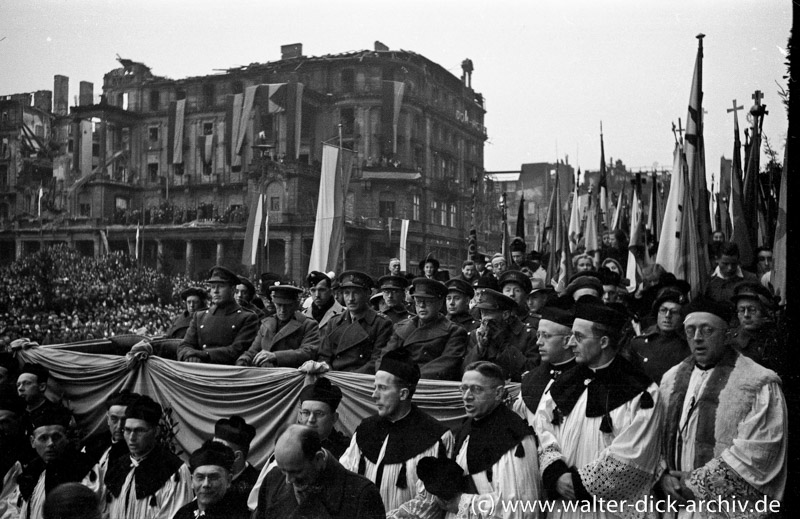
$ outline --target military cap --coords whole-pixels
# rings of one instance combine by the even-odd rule
[[[463,294],[470,298],[474,297],[474,290],[470,284],[464,280],[455,278],[455,279],[448,280],[445,284],[449,292],[458,292]]]
[[[256,431],[252,425],[247,424],[243,418],[237,415],[233,415],[229,418],[223,418],[218,420],[215,424],[214,437],[231,443],[243,449],[249,449],[250,444],[255,437]]]
[[[575,319],[581,319],[605,326],[615,330],[621,330],[628,320],[628,315],[609,305],[602,304],[602,301],[596,298],[586,299],[581,298],[576,304],[575,309]]]
[[[200,287],[189,287],[181,291],[180,295],[181,299],[185,301],[188,297],[195,296],[199,297],[203,301],[208,300],[209,296],[206,290]]]
[[[202,446],[191,454],[188,465],[192,474],[198,468],[202,466],[218,466],[223,468],[229,472],[232,471],[235,458],[235,454],[231,448],[222,443],[211,440],[207,440]]]
[[[530,280],[531,284],[531,288],[528,295],[532,295],[541,291],[552,292],[556,290],[543,279],[539,278],[534,278]]]
[[[510,242],[509,247],[510,251],[521,252],[525,252],[527,248],[525,241],[521,237],[516,237]]]
[[[490,274],[489,274],[478,277],[473,283],[474,288],[479,289],[479,288],[488,289],[499,291],[500,288],[498,283],[496,277]]]
[[[42,413],[32,417],[31,426],[32,424],[32,430],[46,426],[63,426],[66,430],[69,426],[72,419],[72,415],[70,411],[61,405],[54,405],[49,407]]]
[[[440,267],[440,262],[435,258],[429,255],[427,257],[419,262],[419,268],[422,272],[424,269],[425,264],[430,263],[434,265],[435,270],[438,270]]]
[[[458,494],[466,491],[467,487],[463,468],[455,461],[445,457],[440,458],[431,456],[427,456],[419,460],[416,468],[417,476],[424,484],[427,492],[448,501]]]
[[[660,290],[657,297],[652,306],[652,311],[655,315],[659,310],[662,304],[666,302],[670,302],[681,305],[685,305],[687,301],[685,294],[680,291],[677,287],[669,286]]]
[[[339,288],[347,288],[351,287],[360,288],[369,291],[374,287],[374,283],[371,277],[365,273],[353,270],[349,270],[341,273],[338,277]]]
[[[422,277],[419,277],[414,279],[412,283],[413,287],[411,293],[413,297],[433,299],[445,299],[448,290],[444,283],[434,280]]]
[[[405,277],[401,276],[389,275],[385,275],[378,280],[378,286],[380,290],[390,289],[403,290],[409,286],[409,281]]]
[[[730,303],[722,301],[716,301],[707,297],[703,297],[701,296],[691,302],[686,312],[687,317],[691,314],[696,312],[709,313],[717,316],[727,323],[731,321],[734,315],[734,308]]]
[[[312,384],[303,387],[300,394],[300,403],[304,402],[308,400],[322,402],[327,404],[333,413],[337,408],[342,399],[342,393],[339,387],[331,383],[329,379],[324,377],[320,377]]]
[[[515,283],[520,286],[523,292],[527,294],[532,290],[532,284],[530,278],[522,272],[518,270],[507,270],[502,273],[499,279],[499,285],[501,288],[507,284],[511,283]]]
[[[225,283],[234,286],[240,283],[239,276],[232,271],[220,265],[213,267],[209,270],[207,282],[210,283]]]
[[[322,272],[317,271],[313,271],[308,274],[306,279],[308,287],[313,287],[323,281],[327,281],[330,286],[331,281],[330,277],[326,274]]]
[[[595,289],[599,295],[603,293],[603,284],[595,272],[581,272],[574,276],[572,276],[565,290],[565,294],[572,296],[578,289],[587,288]]]
[[[140,419],[154,426],[158,425],[160,421],[162,413],[162,407],[148,396],[142,395],[127,406],[125,413],[125,419]]]
[[[741,299],[752,299],[757,300],[769,310],[773,310],[775,305],[773,297],[768,288],[765,287],[758,282],[745,281],[738,284],[734,287],[734,295],[730,300],[735,304]]]
[[[106,400],[105,403],[106,408],[110,408],[114,406],[128,406],[136,400],[141,396],[137,393],[132,392],[126,389],[121,390],[110,395]]]
[[[251,281],[246,277],[242,276],[238,276],[238,281],[237,285],[240,284],[244,285],[251,296],[255,295],[256,292],[255,287]]]
[[[517,307],[517,303],[509,297],[497,291],[488,288],[483,291],[479,302],[475,307],[479,309],[492,310],[498,310],[502,311],[515,309]]]
[[[282,277],[278,274],[271,272],[267,272],[260,275],[260,279],[261,283],[267,286],[276,284],[280,284]]]
[[[27,373],[35,375],[38,383],[46,383],[49,377],[49,370],[43,366],[39,364],[33,363],[25,363],[22,368],[19,374],[21,375]]]
[[[298,297],[303,291],[299,288],[292,285],[276,285],[268,287],[273,302],[281,304],[290,304],[298,301]]]
[[[412,385],[416,385],[420,378],[420,370],[417,364],[413,362],[410,352],[404,348],[400,348],[392,351],[385,354],[380,361],[379,371],[387,372],[397,377],[406,383]]]

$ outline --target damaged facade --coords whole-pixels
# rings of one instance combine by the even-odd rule
[[[239,268],[252,193],[265,193],[270,239],[259,255],[258,271],[276,271],[298,281],[305,277],[313,239],[323,143],[341,144],[357,153],[346,199],[345,267],[383,274],[390,258],[399,255],[400,219],[410,219],[407,249],[408,271],[417,272],[416,263],[429,253],[440,259],[442,266],[457,273],[465,254],[474,198],[480,248],[499,248],[497,196],[483,169],[483,146],[486,139],[484,98],[471,88],[472,62],[465,60],[461,79],[415,52],[390,50],[376,41],[375,50],[316,57],[303,57],[301,44],[282,46],[282,60],[232,69],[212,75],[175,80],[154,75],[146,65],[119,57],[121,67],[106,73],[98,101],[91,83],[81,82],[78,105],[68,108],[67,77],[55,76],[54,97],[49,91],[0,97],[2,150],[0,161],[0,259],[4,264],[53,242],[71,244],[86,255],[101,255],[107,250],[133,251],[138,227],[144,264],[197,277],[216,262]]]

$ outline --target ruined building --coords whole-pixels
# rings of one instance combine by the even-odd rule
[[[99,255],[108,250],[134,251],[139,236],[141,262],[195,277],[217,262],[241,269],[243,241],[254,193],[265,194],[269,238],[258,259],[257,271],[271,270],[301,281],[307,271],[314,230],[323,143],[340,144],[356,153],[346,201],[345,266],[381,275],[391,257],[399,255],[401,219],[410,219],[407,248],[409,271],[416,272],[416,263],[430,252],[456,272],[465,256],[466,240],[472,221],[473,200],[477,200],[477,225],[482,249],[496,247],[498,224],[495,196],[483,173],[483,146],[486,139],[484,98],[471,87],[473,63],[465,59],[461,79],[414,51],[393,51],[376,41],[375,50],[311,57],[303,56],[301,44],[283,46],[280,61],[253,64],[210,75],[176,80],[154,75],[147,65],[119,57],[121,67],[106,73],[98,100],[91,83],[81,82],[77,106],[68,107],[68,78],[55,75],[54,90],[0,97],[0,261],[5,263],[54,242],[69,243],[86,255]]]

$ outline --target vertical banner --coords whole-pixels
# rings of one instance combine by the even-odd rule
[[[383,81],[383,92],[381,122],[381,131],[385,145],[382,151],[385,155],[397,153],[397,131],[405,84],[403,82],[389,81]]]
[[[260,193],[253,193],[250,198],[249,208],[250,208],[247,227],[243,246],[241,264],[248,266],[255,265],[255,261],[262,219],[263,205],[263,195]]]
[[[138,260],[139,258],[140,235],[140,225],[141,224],[137,223],[136,235],[135,248],[135,259]]]
[[[402,219],[401,222],[400,245],[400,252],[399,257],[401,265],[400,266],[401,272],[407,272],[407,238],[410,220],[406,219]]]
[[[226,139],[229,132],[230,136],[230,162],[231,166],[241,166],[241,157],[238,152],[237,143],[241,141],[239,136],[242,116],[242,110],[243,94],[235,94],[231,100],[230,117],[230,126],[226,128]]]
[[[168,155],[167,160],[168,164],[183,164],[183,149],[184,131],[185,109],[186,99],[171,102],[169,107],[168,120]]]
[[[314,270],[324,272],[335,271],[341,251],[342,239],[344,235],[345,216],[344,205],[351,172],[353,155],[352,151],[325,144],[323,150],[316,220],[308,273]]]

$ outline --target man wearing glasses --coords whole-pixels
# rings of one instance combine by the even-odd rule
[[[462,469],[458,471],[448,470],[447,481],[442,481],[437,485],[426,477],[425,492],[387,516],[391,518],[416,517],[436,517],[435,510],[448,512],[447,517],[461,517],[465,512],[471,517],[529,518],[539,516],[530,509],[508,508],[508,504],[525,504],[532,507],[542,497],[537,458],[537,447],[534,433],[527,424],[504,404],[506,394],[504,372],[498,365],[483,360],[467,366],[459,390],[468,417],[456,435],[455,461]],[[424,476],[430,466],[445,467],[453,462],[448,460],[427,458],[420,465]]]
[[[333,428],[339,417],[337,410],[343,396],[340,388],[332,384],[328,378],[320,377],[314,383],[304,386],[300,394],[300,406],[297,417],[297,424],[303,425],[315,431],[320,438],[322,447],[337,459],[344,453],[350,443],[350,438]],[[261,471],[247,499],[248,507],[252,510],[256,510],[258,503],[258,496],[264,479],[270,471],[276,466],[274,453],[268,460]]]
[[[541,317],[537,334],[537,344],[542,363],[538,366],[523,376],[519,396],[514,403],[513,409],[531,424],[542,397],[556,379],[564,373],[576,366],[575,356],[569,345],[569,341],[572,332],[571,328],[574,321],[573,301],[570,296],[563,296],[550,306],[545,306],[541,311]]]
[[[781,375],[785,372],[786,356],[783,338],[787,335],[778,331],[779,324],[775,318],[776,307],[773,297],[769,290],[759,283],[753,282],[744,282],[736,286],[732,300],[736,307],[737,316],[739,325],[732,331],[733,345],[741,354],[746,356]]]
[[[647,498],[654,483],[658,465],[661,428],[663,410],[660,404],[657,386],[641,371],[619,354],[620,338],[627,316],[597,300],[577,301],[569,344],[576,358],[577,366],[559,377],[544,395],[534,417],[534,428],[540,439],[539,459],[544,487],[553,499],[588,501],[599,500],[634,503]],[[584,516],[593,518],[598,509]]]
[[[418,479],[416,468],[418,461],[427,456],[443,457],[451,455],[453,444],[453,434],[447,427],[419,409],[412,401],[420,376],[419,368],[412,360],[408,350],[400,349],[385,354],[375,375],[373,397],[378,413],[363,420],[356,430],[349,447],[340,459],[341,464],[347,469],[364,476],[378,487],[387,511],[391,511],[416,496]]]
[[[131,456],[121,457],[111,464],[104,479],[108,517],[116,519],[138,519],[142,518],[171,519],[179,509],[192,500],[191,473],[181,459],[159,443],[159,424],[162,414],[162,407],[147,396],[141,396],[126,407],[123,435]]]
[[[410,353],[412,361],[420,367],[421,378],[441,380],[459,380],[461,363],[466,351],[467,333],[464,328],[453,323],[441,313],[443,301],[447,295],[448,289],[443,282],[425,278],[414,278],[412,294],[417,314],[396,325],[385,351],[404,349]]]
[[[779,379],[776,374],[737,352],[725,339],[733,309],[729,304],[700,299],[690,305],[684,325],[692,356],[665,373],[659,390],[667,410],[662,443],[662,454],[667,470],[659,481],[664,494],[683,504],[691,503],[697,505],[704,501],[722,501],[732,509],[753,510],[757,501],[782,499],[787,477],[787,410]]]
[[[630,344],[634,361],[655,383],[660,383],[663,374],[673,366],[681,362],[691,353],[688,345],[683,327],[683,308],[687,301],[685,295],[674,286],[662,289],[652,307],[656,323],[645,330],[643,334],[632,339]]]

